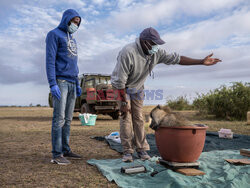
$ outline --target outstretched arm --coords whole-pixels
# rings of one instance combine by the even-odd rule
[[[193,59],[188,57],[182,56],[181,55],[180,62],[179,64],[182,65],[204,65],[208,66],[213,65],[219,62],[221,62],[221,60],[217,58],[212,58],[213,54],[213,53],[207,56],[203,59]]]

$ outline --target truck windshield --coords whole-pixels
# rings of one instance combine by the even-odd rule
[[[90,79],[92,80],[87,80],[85,83],[85,87],[87,88],[91,88],[94,87],[94,79]]]
[[[96,78],[96,83],[99,84],[111,84],[110,78],[106,77],[98,77],[100,78]]]

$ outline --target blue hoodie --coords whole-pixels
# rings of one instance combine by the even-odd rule
[[[79,84],[78,83],[78,76],[79,70],[77,64],[77,58],[78,60],[76,42],[72,35],[68,33],[68,24],[72,18],[76,17],[80,17],[76,11],[72,9],[67,9],[63,14],[62,19],[58,27],[52,30],[47,34],[46,41],[46,68],[47,76],[50,87],[57,84],[56,79],[60,79]]]

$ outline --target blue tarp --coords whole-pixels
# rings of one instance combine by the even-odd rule
[[[250,166],[239,166],[230,164],[223,159],[234,159],[247,158],[242,156],[241,156],[238,150],[224,150],[220,151],[216,150],[215,151],[205,152],[202,153],[198,161],[200,162],[200,170],[206,173],[205,175],[201,176],[187,176],[174,172],[155,162],[147,161],[136,160],[132,163],[125,163],[120,159],[97,160],[93,159],[87,161],[89,164],[97,166],[100,172],[110,181],[115,181],[119,187],[128,188],[136,188],[140,187],[147,188],[181,188],[185,187],[192,188],[196,187],[198,188],[202,187],[209,188],[213,187],[224,188],[250,188]],[[121,167],[130,166],[134,165],[143,165],[147,168],[148,172],[130,175],[124,174],[120,172]],[[152,178],[150,174],[155,171],[161,171]]]
[[[203,152],[211,151],[216,150],[238,150],[250,147],[250,136],[246,135],[244,135],[234,134],[234,135],[233,139],[227,139],[219,138],[218,133],[216,132],[207,132],[206,135],[205,146],[204,144]],[[155,139],[155,135],[153,134],[148,134],[147,133],[146,138],[150,146],[150,151],[147,153],[151,156],[158,156],[160,155],[156,146]],[[111,149],[115,150],[120,153],[122,153],[122,145],[109,139],[106,139],[111,148]],[[105,140],[103,139],[99,139],[102,137],[96,137],[96,139],[101,140]]]

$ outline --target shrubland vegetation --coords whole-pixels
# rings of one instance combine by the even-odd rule
[[[213,115],[217,118],[229,120],[245,120],[247,112],[250,110],[250,83],[235,82],[228,86],[223,85],[216,89],[211,91],[206,94],[199,94],[194,100],[192,104],[189,104],[188,100],[184,97],[179,97],[173,100],[168,100],[167,105],[174,110],[188,110],[192,109],[199,110],[200,114],[207,115]]]

